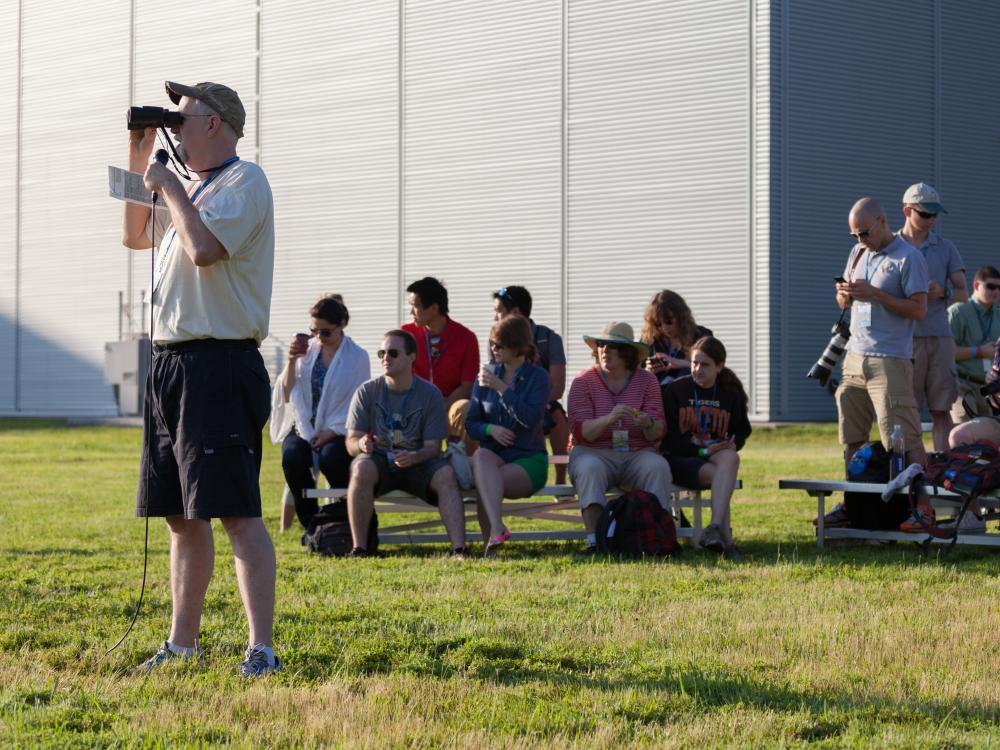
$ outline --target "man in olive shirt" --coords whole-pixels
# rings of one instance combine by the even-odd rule
[[[948,308],[948,317],[955,344],[955,354],[959,383],[959,394],[952,407],[951,415],[956,425],[974,417],[991,416],[993,411],[986,398],[980,394],[980,389],[984,384],[995,354],[995,342],[1000,334],[1000,269],[987,265],[980,268],[974,277],[972,300],[955,304]]]

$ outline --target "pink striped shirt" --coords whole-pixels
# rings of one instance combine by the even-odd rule
[[[629,434],[629,451],[635,451],[650,447],[657,448],[659,441],[649,441],[631,417],[626,417],[618,423],[611,425],[596,441],[587,441],[582,435],[582,424],[587,421],[610,413],[617,404],[624,404],[647,414],[663,423],[664,417],[663,402],[658,381],[654,375],[642,368],[637,368],[623,391],[617,394],[611,393],[596,364],[578,373],[571,385],[568,400],[568,417],[571,429],[570,445],[584,445],[596,448],[613,448],[612,435],[615,430],[627,429]]]

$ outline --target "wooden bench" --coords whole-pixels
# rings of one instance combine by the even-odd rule
[[[876,483],[864,483],[830,480],[809,480],[787,479],[779,481],[779,490],[803,490],[817,500],[817,524],[816,528],[817,546],[823,549],[826,539],[857,539],[868,540],[924,542],[929,538],[931,542],[950,544],[952,537],[939,538],[925,533],[908,533],[895,530],[871,530],[852,528],[826,528],[824,520],[827,497],[834,493],[848,491],[881,493],[887,485]],[[958,494],[933,486],[927,486],[927,492],[936,510],[947,510],[957,514],[965,500]],[[990,546],[1000,546],[1000,533],[982,533],[978,534],[959,534],[956,544]],[[985,518],[989,521],[1000,518],[1000,498],[980,498],[980,503],[990,511]]]
[[[567,483],[542,487],[535,496],[518,499],[504,499],[501,512],[507,517],[559,522],[574,527],[559,529],[512,529],[511,541],[544,541],[582,539],[586,536],[578,501],[573,486]],[[430,531],[443,527],[436,509],[419,498],[400,491],[394,491],[375,499],[375,507],[378,514],[399,513],[434,513],[435,519],[387,526],[380,520],[379,537],[380,544],[414,544],[449,541],[445,531]],[[671,505],[675,512],[684,509],[692,510],[692,527],[676,529],[678,536],[698,541],[704,527],[703,511],[710,508],[710,494],[708,490],[695,490],[677,487],[671,497]],[[337,502],[346,500],[346,488],[306,490],[307,497]],[[472,522],[478,532],[478,517],[475,509],[477,501],[476,490],[461,490],[467,505],[474,509],[465,515],[466,529]],[[613,487],[607,494],[610,498],[623,492]],[[742,482],[737,480],[736,489],[742,489]]]

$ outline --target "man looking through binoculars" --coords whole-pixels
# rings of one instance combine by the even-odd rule
[[[151,298],[153,355],[148,384],[137,516],[164,516],[170,531],[172,622],[169,638],[141,668],[149,672],[168,660],[199,655],[198,635],[205,594],[213,572],[214,552],[211,518],[219,518],[233,546],[240,593],[249,623],[250,644],[240,668],[242,676],[259,676],[282,667],[271,649],[276,569],[273,545],[261,518],[259,479],[262,431],[270,410],[270,385],[258,347],[268,331],[274,256],[273,198],[265,175],[257,165],[238,159],[235,145],[243,133],[245,110],[235,90],[209,82],[190,86],[166,82],[167,94],[180,110],[163,119],[179,142],[178,155],[200,180],[186,188],[160,161],[149,162],[157,130],[130,122],[129,169],[144,174],[145,187],[159,195],[167,210],[153,213],[148,206],[126,203],[123,220],[123,244],[132,249],[151,248],[154,229],[158,244]]]

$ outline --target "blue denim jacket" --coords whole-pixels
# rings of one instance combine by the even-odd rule
[[[466,419],[466,432],[483,446],[496,453],[507,463],[522,457],[545,451],[543,420],[547,406],[550,387],[548,373],[538,366],[525,362],[515,374],[511,384],[501,397],[494,389],[481,387],[478,380],[474,382]],[[487,424],[497,425],[513,430],[516,436],[513,445],[505,448],[486,434]],[[498,377],[503,377],[504,369],[501,364],[498,368]]]

